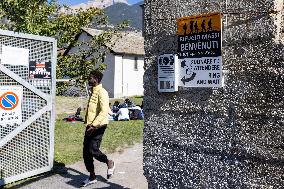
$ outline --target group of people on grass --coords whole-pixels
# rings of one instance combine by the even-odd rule
[[[135,105],[129,98],[125,99],[123,103],[120,104],[118,101],[115,101],[112,107],[110,102],[109,104],[109,108],[108,117],[110,121],[121,121],[138,120],[142,120],[144,119],[143,106],[143,100],[141,105]]]

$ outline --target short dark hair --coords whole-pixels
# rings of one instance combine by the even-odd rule
[[[94,76],[98,81],[100,83],[103,77],[103,73],[101,71],[97,70],[94,70],[90,72],[90,75]]]

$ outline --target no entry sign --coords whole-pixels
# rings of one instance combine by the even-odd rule
[[[18,86],[0,86],[0,125],[15,124],[20,124],[22,121],[22,113],[21,104],[23,93],[23,88]]]
[[[4,110],[12,110],[16,108],[17,108],[17,107],[19,103],[19,98],[17,94],[13,92],[8,92],[4,93],[1,97],[0,95],[0,108],[2,108]]]

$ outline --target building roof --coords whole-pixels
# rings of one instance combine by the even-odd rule
[[[114,45],[109,44],[105,44],[115,53],[120,54],[124,54],[145,55],[144,44],[144,39],[141,32],[135,32],[129,31],[127,32],[123,32],[122,31],[121,36],[116,36],[112,38],[112,42],[114,42]],[[83,28],[83,31],[92,36],[98,35],[102,33],[104,31],[90,28]]]

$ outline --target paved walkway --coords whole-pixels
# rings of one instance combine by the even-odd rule
[[[107,169],[106,165],[99,162],[95,161],[96,171],[98,182],[85,188],[93,188],[116,189],[128,188],[131,189],[147,189],[148,187],[146,179],[143,175],[143,149],[142,144],[137,144],[132,147],[126,149],[121,153],[114,153],[107,156],[115,161],[116,165],[116,170],[114,175],[110,180],[106,180],[106,173]],[[67,166],[66,169],[59,172],[63,172],[55,175],[46,176],[35,181],[31,181],[20,186],[16,186],[15,188],[32,189],[68,189],[79,188],[82,181],[87,178],[88,173],[86,171],[83,162],[79,162],[71,166]]]

